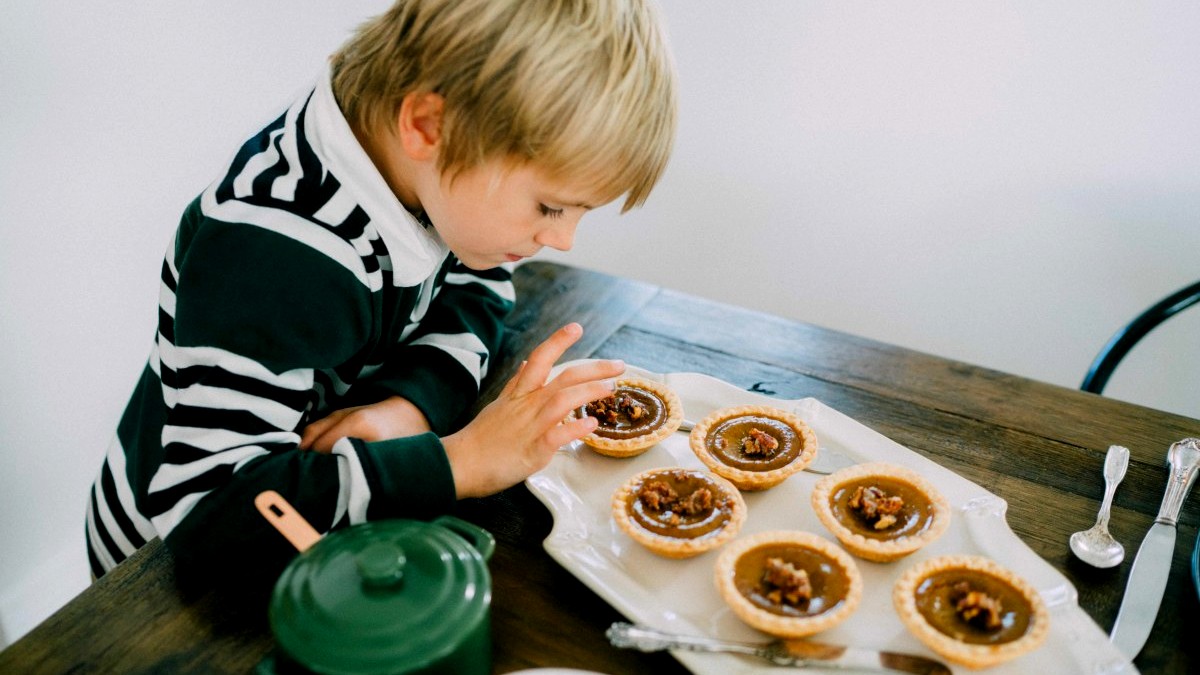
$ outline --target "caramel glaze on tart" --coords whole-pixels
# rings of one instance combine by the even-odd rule
[[[894,586],[893,600],[901,619],[912,633],[931,649],[947,659],[971,668],[985,668],[1013,659],[1040,646],[1049,632],[1049,614],[1039,594],[1022,579],[989,559],[978,556],[945,556],[927,560],[906,571]]]
[[[852,558],[832,543],[814,534],[795,531],[772,531],[757,534],[735,541],[722,551],[715,568],[715,581],[719,592],[734,614],[753,628],[781,637],[802,637],[828,629],[847,619],[857,608],[862,598],[863,580]]]
[[[951,512],[949,503],[934,486],[912,470],[897,465],[877,462],[861,464],[846,468],[818,480],[811,495],[811,503],[819,519],[853,555],[877,562],[889,562],[905,556],[938,539],[948,529]]]
[[[575,410],[573,417],[593,416],[599,420],[599,426],[582,441],[601,454],[616,457],[631,457],[642,453],[654,445],[664,440],[677,430],[683,418],[682,406],[675,392],[664,384],[638,378],[624,378],[617,380],[614,394]]]
[[[738,406],[715,411],[696,424],[690,435],[690,446],[699,459],[711,470],[729,480],[742,490],[763,490],[777,485],[791,475],[802,470],[812,462],[817,452],[817,439],[811,429],[795,415],[789,412],[765,406]]]
[[[691,557],[720,546],[735,537],[746,518],[747,509],[740,493],[731,483],[710,472],[678,468],[660,468],[643,472],[632,477],[615,491],[612,502],[612,514],[619,527],[636,541],[657,554],[672,558]]]

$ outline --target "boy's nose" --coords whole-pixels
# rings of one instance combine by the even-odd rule
[[[556,224],[543,230],[535,238],[536,243],[561,251],[568,251],[572,248],[578,221]]]

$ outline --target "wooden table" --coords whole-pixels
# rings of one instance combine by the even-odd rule
[[[1011,529],[1077,587],[1081,607],[1107,631],[1115,619],[1133,555],[1158,509],[1166,479],[1165,450],[1176,439],[1200,435],[1199,421],[940,358],[639,283],[548,263],[531,263],[516,270],[519,305],[509,321],[505,358],[494,363],[483,400],[491,400],[527,351],[564,321],[579,320],[587,333],[565,358],[620,358],[655,372],[696,371],[785,399],[812,396],[1006,499]],[[170,554],[157,539],[0,655],[0,672],[248,672],[274,647],[265,620],[266,598],[179,586]],[[499,543],[492,559],[494,667],[497,674],[546,665],[617,673],[678,673],[686,671],[668,654],[646,655],[611,649],[602,636],[607,625],[623,617],[545,554],[541,544],[552,526],[549,513],[522,484],[490,498],[463,502],[457,514],[490,529]],[[1185,673],[1200,670],[1200,641],[1194,639],[1200,608],[1189,573],[1191,548],[1200,522],[1200,506],[1194,496],[1184,508],[1168,589],[1153,632],[1136,665],[1145,673]],[[1111,527],[1128,552],[1128,561],[1113,570],[1097,570],[1075,561],[1066,544],[1070,533],[1092,525],[1103,490],[1101,470],[1105,449],[1116,442],[1133,450],[1128,475],[1117,494]]]

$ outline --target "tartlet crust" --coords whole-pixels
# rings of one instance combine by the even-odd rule
[[[811,496],[811,504],[820,521],[840,542],[850,553],[864,559],[876,562],[890,562],[908,555],[935,541],[943,535],[949,526],[951,517],[950,504],[937,488],[919,474],[905,467],[884,462],[873,462],[851,466],[819,479],[814,486]],[[875,476],[886,477],[906,483],[921,492],[930,502],[934,511],[932,520],[925,530],[914,535],[885,540],[871,539],[850,529],[836,517],[831,508],[832,496],[839,486],[846,483]]]
[[[585,444],[600,454],[612,457],[623,458],[638,456],[676,432],[683,420],[683,407],[678,395],[665,384],[642,378],[632,377],[622,377],[615,382],[618,389],[624,385],[641,388],[655,393],[663,402],[666,407],[667,420],[659,427],[640,436],[623,439],[613,439],[600,436],[594,432],[581,439]]]
[[[915,637],[932,650],[948,660],[972,669],[986,668],[1006,662],[1034,650],[1044,642],[1049,632],[1049,613],[1039,593],[1019,576],[991,560],[981,556],[952,555],[932,558],[920,562],[904,572],[893,587],[893,602],[902,622]],[[968,644],[943,633],[929,623],[917,608],[915,591],[918,585],[932,574],[951,569],[965,569],[984,572],[1002,580],[1020,592],[1030,604],[1033,614],[1028,632],[1016,640],[997,645]]]
[[[817,457],[818,441],[812,429],[795,414],[778,408],[758,405],[729,407],[715,410],[695,425],[689,436],[689,444],[694,453],[710,470],[727,479],[742,490],[751,491],[764,490],[776,486],[792,475],[806,468]],[[751,471],[731,466],[712,456],[705,446],[706,439],[713,426],[732,417],[752,415],[770,417],[786,424],[794,430],[802,445],[800,452],[792,462],[780,468],[764,471]]]
[[[749,626],[771,635],[787,638],[805,637],[832,628],[846,619],[856,610],[861,601],[863,590],[862,577],[853,559],[836,545],[817,535],[801,531],[766,531],[737,540],[725,547],[715,563],[715,581],[719,594],[737,617]],[[736,563],[744,553],[768,544],[794,545],[818,551],[840,564],[848,580],[847,594],[842,604],[833,610],[813,616],[801,617],[788,617],[769,612],[753,604],[737,589],[735,579]]]
[[[743,497],[732,483],[710,472],[678,467],[661,467],[641,472],[631,477],[614,492],[611,503],[612,516],[622,531],[635,541],[656,554],[669,558],[679,559],[692,557],[719,547],[736,537],[747,517],[747,509]],[[680,471],[703,475],[718,485],[724,495],[731,500],[730,519],[719,530],[704,537],[692,539],[666,536],[646,530],[630,517],[627,507],[628,500],[647,477],[667,471]]]

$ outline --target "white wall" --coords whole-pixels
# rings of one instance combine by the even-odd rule
[[[1077,386],[1093,354],[1122,322],[1161,296],[1200,277],[1200,224],[1200,43],[1194,39],[1200,8],[1190,3],[995,3],[713,2],[663,0],[682,83],[681,129],[672,166],[646,208],[618,219],[610,207],[586,219],[573,253],[558,259],[1071,387]],[[103,4],[14,0],[0,10],[0,431],[0,645],[17,638],[86,585],[81,522],[86,491],[150,346],[160,257],[182,207],[209,182],[243,137],[301,89],[354,24],[388,4],[273,0],[159,4],[118,1]],[[1199,309],[1152,335],[1117,372],[1108,394],[1200,417]]]

